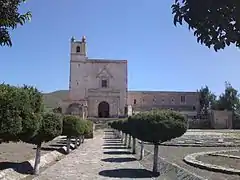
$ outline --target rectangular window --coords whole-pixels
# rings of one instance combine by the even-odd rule
[[[137,102],[135,98],[134,100],[134,104],[138,103]]]
[[[108,87],[108,83],[107,80],[102,80],[102,88],[107,88]]]
[[[153,100],[153,104],[156,104],[156,97],[154,95]]]
[[[185,103],[186,102],[185,99],[186,101],[185,97],[186,96],[181,96],[181,100],[180,98],[181,103]]]

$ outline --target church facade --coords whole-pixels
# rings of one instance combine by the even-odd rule
[[[127,60],[92,59],[87,57],[86,44],[86,38],[84,36],[79,42],[73,38],[71,39],[70,66],[69,89],[69,98],[60,102],[64,113],[69,114],[79,114],[90,117],[97,117],[104,118],[125,116],[130,112],[142,111],[154,109],[170,109],[180,111],[192,116],[196,116],[199,105],[198,94],[197,92],[186,92],[164,91],[128,91],[128,79]]]
[[[70,67],[69,90],[69,98],[62,103],[63,110],[65,110],[65,113],[74,113],[79,114],[83,113],[89,117],[100,117],[104,118],[124,116],[126,114],[128,85],[127,78],[127,60],[118,60],[96,59],[91,59],[87,57],[86,46],[86,40],[83,36],[80,42],[73,39],[71,41]]]

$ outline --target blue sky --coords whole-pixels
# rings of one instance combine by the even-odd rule
[[[166,0],[162,1],[156,0],[55,0],[29,0],[26,4],[21,7],[21,11],[31,10],[33,15],[32,21],[12,32],[13,47],[0,47],[0,57],[1,61],[0,72],[0,81],[16,85],[27,84],[37,86],[41,91],[48,92],[68,88],[69,70],[69,43],[72,35],[79,39],[83,35],[87,36],[88,50],[88,58],[128,59],[129,85],[129,90],[168,90],[195,91],[205,84],[209,86],[213,92],[220,94],[224,89],[224,81],[229,81],[236,89],[240,90],[239,70],[240,62],[239,56],[240,54],[239,49],[231,47],[217,53],[197,43],[195,38],[192,33],[185,27],[175,27],[172,20],[171,5],[174,0]]]

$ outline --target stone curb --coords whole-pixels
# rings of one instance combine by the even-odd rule
[[[198,156],[205,155],[220,153],[229,152],[231,152],[240,151],[237,149],[233,150],[227,150],[217,151],[201,152],[190,154],[184,157],[183,161],[193,166],[200,168],[206,169],[211,171],[220,172],[228,174],[235,174],[240,175],[240,170],[232,168],[226,168],[222,166],[210,164],[209,163],[205,163],[196,159]]]
[[[64,150],[62,151],[66,152],[67,148],[65,145],[57,150],[52,151],[41,156],[40,167],[41,168],[55,161],[60,157],[64,155],[58,151]],[[32,174],[23,174],[19,173],[13,169],[11,168],[3,170],[0,171],[0,180],[20,180]],[[33,168],[34,166],[35,158],[32,159],[27,161]],[[72,151],[71,148],[74,149],[75,147],[75,145],[71,143],[70,146],[70,152]],[[56,137],[55,140],[59,138],[61,137]]]
[[[163,157],[159,156],[159,163],[161,163],[160,166],[160,175],[163,174],[165,174],[169,172],[175,170],[173,171],[177,174],[176,175],[175,179],[182,180],[180,179],[184,179],[201,180],[208,180],[203,177],[199,176],[196,174],[191,172],[186,169],[181,167],[178,165],[174,163],[172,163],[164,159]],[[153,155],[153,153],[151,151],[147,150],[144,148],[144,151],[149,153],[149,154]],[[144,164],[143,165],[144,167]]]
[[[240,156],[231,155],[223,154],[208,154],[211,156],[215,156],[224,157],[236,159],[240,159]]]
[[[210,145],[206,144],[180,144],[174,143],[176,144],[159,144],[159,146],[167,146],[182,147],[240,147],[240,143],[239,145],[231,144],[210,144],[212,145],[208,144]],[[153,145],[153,143],[145,142],[144,143],[144,144],[151,145]],[[138,143],[141,143],[141,141],[138,141]]]

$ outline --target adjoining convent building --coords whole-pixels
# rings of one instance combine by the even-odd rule
[[[116,60],[88,58],[86,48],[86,38],[82,37],[80,41],[71,38],[70,67],[69,90],[69,98],[60,102],[64,113],[71,114],[77,114],[92,117],[108,118],[111,117],[127,116],[133,112],[155,109],[169,109],[178,110],[189,115],[196,116],[198,107],[198,92],[186,92],[164,91],[128,91],[128,69],[127,60]]]

